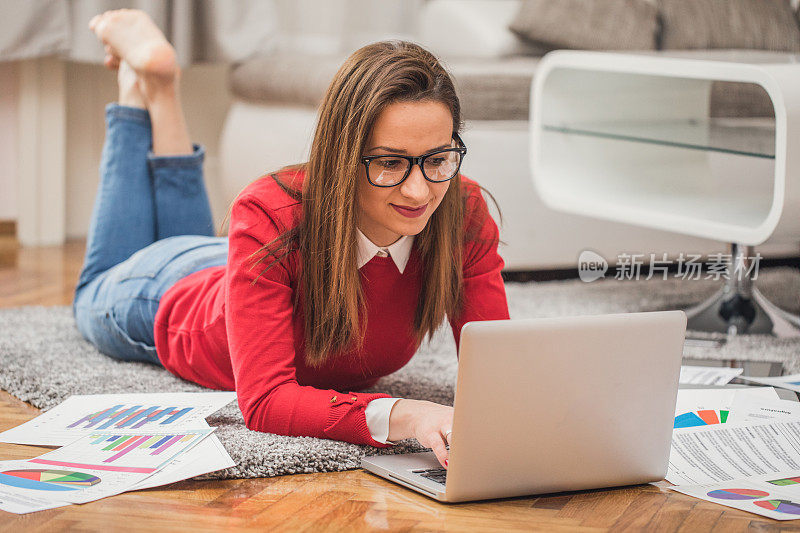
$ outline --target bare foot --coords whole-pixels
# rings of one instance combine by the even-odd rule
[[[120,104],[147,108],[150,117],[153,137],[152,150],[155,155],[180,155],[194,153],[186,125],[177,87],[180,73],[174,49],[159,29],[146,13],[138,10],[122,9],[105,12],[92,18],[88,26],[106,46],[106,57],[104,64],[109,68],[119,68],[118,81],[120,88]]]
[[[145,99],[139,87],[139,79],[136,73],[126,61],[120,61],[117,74],[119,90],[119,104],[131,107],[145,108],[147,107]]]
[[[103,63],[111,69],[120,61],[128,64],[139,78],[139,88],[146,100],[165,89],[174,90],[180,73],[174,49],[149,16],[141,10],[120,9],[105,12],[92,18],[89,23],[89,27],[106,46],[106,59]]]
[[[117,76],[119,92],[118,103],[129,107],[146,108],[146,104],[138,83],[139,79],[136,73],[128,63],[122,60],[116,55],[109,45],[105,45],[105,55],[103,63],[106,68],[117,71]]]

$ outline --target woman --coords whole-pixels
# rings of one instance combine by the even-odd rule
[[[203,149],[190,143],[177,94],[178,72],[172,47],[148,17],[139,11],[117,10],[95,17],[89,24],[107,48],[106,66],[119,69],[120,101],[107,107],[108,128],[101,167],[101,181],[88,237],[86,260],[76,291],[74,310],[80,332],[104,353],[120,359],[150,361],[183,378],[213,389],[235,390],[248,428],[277,434],[314,436],[382,447],[411,436],[432,450],[446,468],[453,408],[428,402],[358,392],[405,365],[423,340],[447,317],[457,342],[464,322],[509,318],[497,249],[498,231],[476,184],[458,174],[465,148],[459,137],[460,106],[450,77],[432,55],[417,45],[401,42],[374,43],[355,52],[334,76],[323,103],[308,162],[261,178],[246,187],[231,206],[228,238],[213,236],[212,220],[202,178]]]

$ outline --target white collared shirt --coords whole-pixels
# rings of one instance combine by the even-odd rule
[[[402,275],[409,259],[415,236],[403,236],[394,243],[385,247],[378,247],[357,228],[358,241],[357,260],[357,268],[361,268],[377,255],[381,257],[390,256]],[[379,398],[369,402],[365,411],[366,423],[373,439],[382,443],[388,443],[389,423],[390,414],[394,404],[401,398]]]
[[[414,240],[414,236],[403,235],[394,243],[385,247],[380,247],[376,245],[357,228],[358,241],[357,260],[357,268],[361,268],[375,256],[386,257],[387,255],[392,258],[400,273],[403,273],[409,259]]]

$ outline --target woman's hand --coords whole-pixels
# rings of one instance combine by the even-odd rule
[[[440,463],[447,469],[448,463],[448,451],[446,447],[450,442],[453,417],[453,408],[427,401],[401,399],[395,403],[390,414],[389,425],[389,441],[397,441],[412,437],[417,439],[421,445],[432,449]]]

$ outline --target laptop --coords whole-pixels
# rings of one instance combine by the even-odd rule
[[[432,452],[364,457],[362,468],[440,501],[455,502],[539,494],[645,483],[664,479],[668,465],[676,399],[687,319],[683,310],[588,316],[477,322],[468,323],[462,328],[448,470],[444,471]]]

